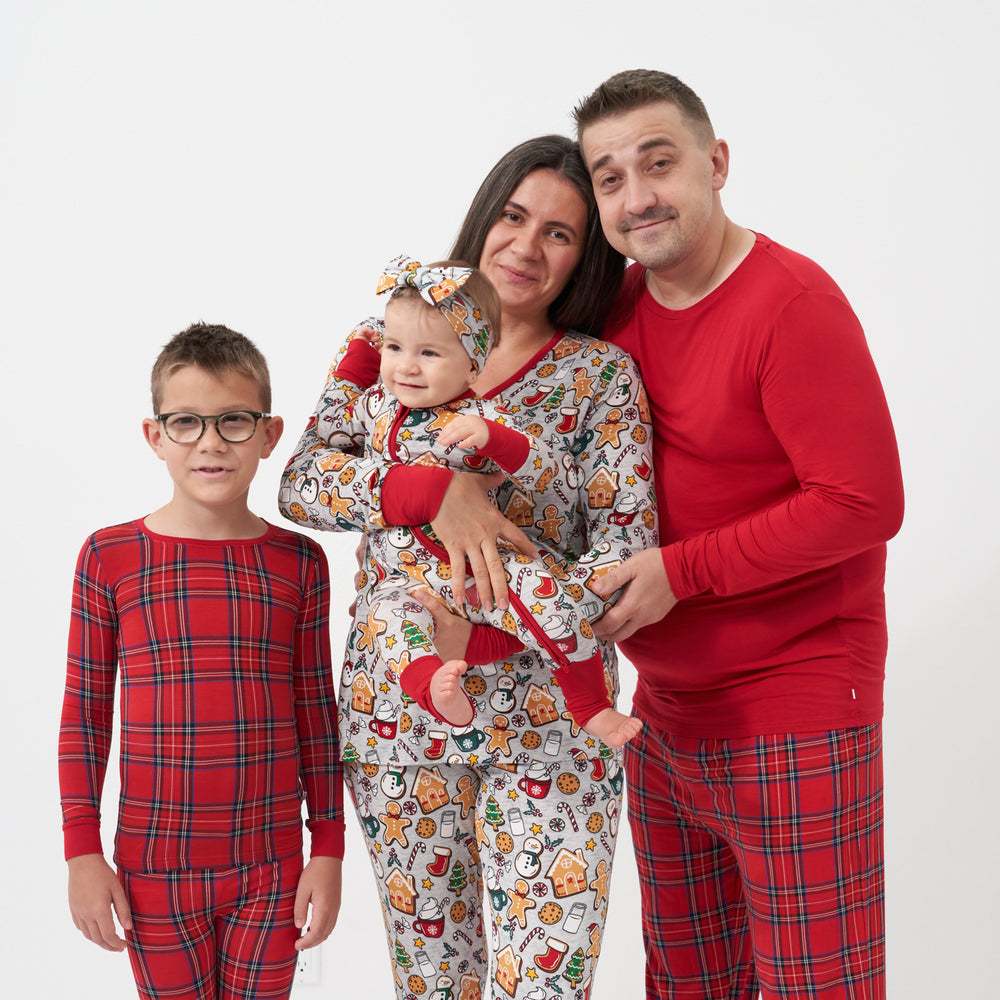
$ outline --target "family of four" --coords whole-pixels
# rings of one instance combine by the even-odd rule
[[[95,532],[78,558],[60,739],[60,773],[72,916],[84,935],[107,949],[127,951],[143,998],[287,997],[298,951],[326,938],[338,918],[344,837],[342,784],[353,800],[379,891],[397,997],[412,1000],[581,1000],[593,996],[624,790],[638,863],[648,998],[884,998],[881,727],[886,628],[883,589],[886,543],[902,522],[902,486],[891,417],[859,323],[838,285],[812,261],[728,220],[721,203],[730,157],[695,92],[665,72],[634,70],[614,75],[575,108],[578,141],[546,135],[507,152],[481,184],[448,257],[435,264],[397,257],[377,279],[386,314],[358,323],[334,360],[318,402],[280,481],[280,512],[303,528],[364,532],[353,625],[342,665],[335,672],[328,642],[329,572],[316,538],[267,524],[246,507],[251,478],[281,437],[263,357],[241,334],[200,323],[172,339],[155,363],[145,435],[175,484],[170,502],[145,518]],[[99,807],[120,672],[122,789],[112,870],[102,854]],[[632,715],[617,711],[617,644],[638,671]],[[302,801],[311,837],[303,867]]]

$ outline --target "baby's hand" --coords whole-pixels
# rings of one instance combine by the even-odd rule
[[[370,327],[362,325],[356,328],[352,333],[350,339],[359,339],[363,340],[375,348],[381,350],[381,336],[380,332]]]
[[[445,447],[457,443],[459,447],[466,449],[486,447],[489,436],[489,428],[485,419],[477,415],[465,414],[456,417],[448,422],[437,438],[438,443]]]

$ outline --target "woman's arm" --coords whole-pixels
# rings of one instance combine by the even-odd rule
[[[359,383],[369,377],[374,380],[378,370],[352,363],[351,341],[364,337],[362,331],[381,328],[381,319],[369,318],[351,332],[331,366],[326,385],[296,447],[283,472],[278,500],[279,511],[289,520],[320,530],[367,530],[370,524],[379,522],[382,501],[381,492],[388,466],[366,445],[372,421],[367,405],[371,395],[365,396]]]

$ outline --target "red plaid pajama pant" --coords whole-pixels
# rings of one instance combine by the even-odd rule
[[[817,733],[722,739],[679,738],[645,731],[625,747],[629,814],[641,886],[646,956],[646,997],[662,1000],[749,1000],[779,998],[881,1000],[885,997],[881,726]]]
[[[293,922],[294,899],[303,864],[300,856],[258,865],[218,869],[181,870],[154,874],[119,871],[119,877],[129,899],[134,929],[126,934],[131,963],[140,998],[158,1000],[283,1000],[290,994],[296,961],[294,944],[300,934]]]

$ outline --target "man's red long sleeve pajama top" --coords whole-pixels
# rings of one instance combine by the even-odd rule
[[[841,290],[815,263],[758,235],[750,254],[724,283],[690,308],[670,311],[656,302],[645,286],[645,268],[633,264],[606,338],[630,353],[639,365],[652,408],[660,536],[664,565],[678,603],[660,622],[641,630],[621,646],[639,671],[635,710],[663,732],[699,737],[814,731],[870,724],[881,717],[886,640],[884,595],[885,543],[900,528],[903,494],[896,443],[884,395],[859,323]]]

